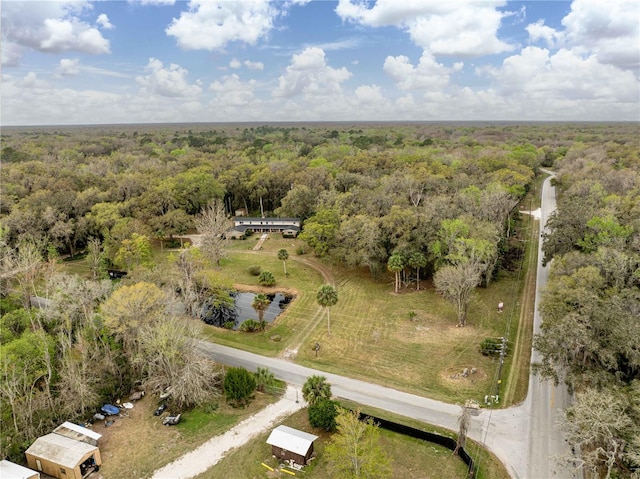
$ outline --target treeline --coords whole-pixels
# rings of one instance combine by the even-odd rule
[[[250,215],[296,216],[306,220],[307,238],[317,255],[332,251],[332,256],[353,266],[365,265],[378,272],[396,250],[419,250],[436,259],[445,252],[429,253],[429,245],[435,241],[443,219],[460,219],[473,231],[485,230],[484,236],[507,230],[506,219],[513,206],[526,192],[539,165],[564,154],[571,143],[548,126],[473,127],[402,125],[373,127],[334,125],[321,127],[269,126],[187,130],[160,128],[80,129],[11,131],[2,137],[2,189],[0,208],[7,243],[14,246],[23,238],[36,239],[61,255],[71,255],[86,250],[92,238],[100,241],[112,265],[127,266],[116,258],[124,240],[132,241],[134,233],[152,240],[169,240],[194,228],[194,217],[215,198],[222,201],[229,215],[242,208]],[[367,241],[376,243],[374,248],[363,248],[353,230],[368,230]],[[571,137],[581,130],[564,127]],[[550,132],[556,139],[542,139]],[[356,253],[370,250],[365,258]]]
[[[558,211],[549,218],[550,233],[543,239],[544,261],[552,261],[548,288],[542,299],[542,331],[535,341],[535,347],[541,352],[543,360],[538,369],[543,376],[565,382],[575,394],[575,404],[566,411],[563,425],[569,441],[580,454],[582,460],[572,463],[577,467],[583,467],[596,477],[640,477],[640,151],[637,137],[626,144],[605,144],[593,147],[575,146],[557,163]]]

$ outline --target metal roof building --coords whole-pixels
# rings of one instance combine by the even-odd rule
[[[37,439],[25,452],[28,465],[33,469],[61,479],[82,479],[87,471],[100,465],[102,461],[98,447],[55,433],[50,433]]]
[[[97,446],[98,442],[102,435],[90,429],[67,421],[56,428],[53,432],[78,441],[84,442],[93,446]]]
[[[6,460],[0,460],[0,478],[5,479],[39,479],[40,475],[38,472],[14,463]]]
[[[272,446],[272,454],[276,457],[282,460],[293,460],[296,464],[306,465],[313,454],[313,442],[319,437],[287,426],[281,425],[272,431],[266,442]]]

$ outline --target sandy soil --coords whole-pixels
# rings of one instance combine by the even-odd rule
[[[283,398],[243,421],[222,435],[214,437],[196,449],[186,454],[177,460],[156,471],[152,477],[154,479],[185,479],[194,477],[204,472],[219,462],[228,453],[233,449],[243,445],[252,438],[270,429],[280,420],[306,406],[302,398],[298,398],[296,387],[288,386]]]

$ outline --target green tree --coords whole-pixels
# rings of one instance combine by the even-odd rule
[[[126,239],[121,242],[121,245],[115,256],[115,263],[127,270],[131,269],[134,266],[149,266],[151,263],[152,254],[150,240],[144,235],[140,235],[137,233],[133,233],[131,239]]]
[[[415,251],[410,253],[408,257],[408,265],[416,270],[416,290],[419,290],[420,280],[420,269],[425,268],[428,262],[426,255],[419,251]]]
[[[322,284],[318,290],[317,295],[317,301],[320,306],[326,309],[327,313],[327,320],[328,334],[330,337],[330,308],[334,306],[338,301],[338,295],[336,289],[332,285],[326,284]]]
[[[339,213],[336,209],[322,208],[314,215],[305,221],[304,228],[298,237],[302,240],[307,242],[311,248],[313,248],[316,256],[321,257],[327,254],[335,246],[335,238],[340,226],[340,218]]]
[[[286,276],[288,275],[286,266],[286,262],[289,257],[288,251],[285,249],[280,249],[277,254],[278,259],[282,261],[283,263],[285,277]]]
[[[260,327],[263,331],[265,328],[264,313],[271,303],[271,301],[264,293],[260,293],[255,295],[252,303],[252,307],[256,312],[258,316]]]
[[[257,386],[255,376],[244,368],[240,367],[230,367],[226,372],[224,379],[224,390],[228,401],[235,407],[244,407],[249,404],[251,398]]]
[[[392,471],[389,459],[379,443],[379,428],[370,417],[366,422],[359,419],[359,411],[352,412],[341,408],[336,418],[337,426],[337,432],[331,438],[325,449],[325,453],[330,464],[334,477],[339,477],[347,479],[384,479],[392,477]]]
[[[259,276],[258,279],[258,283],[263,286],[268,287],[274,286],[276,283],[275,277],[274,276],[271,272],[267,271],[262,271]]]
[[[327,382],[327,378],[320,375],[314,375],[307,378],[302,388],[302,394],[305,401],[311,406],[324,399],[331,399],[332,394],[331,389],[331,385]]]
[[[309,422],[312,427],[321,428],[327,431],[334,431],[337,425],[336,420],[338,414],[339,402],[328,399],[322,399],[313,404],[308,407],[308,416]]]
[[[401,271],[404,269],[405,264],[405,260],[403,256],[399,253],[395,253],[388,258],[387,266],[388,270],[394,273],[395,277],[395,286],[394,290],[396,294],[399,292],[400,276]]]

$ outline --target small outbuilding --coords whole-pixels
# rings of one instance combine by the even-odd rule
[[[98,469],[102,463],[99,448],[96,446],[55,433],[50,433],[37,439],[25,452],[28,466],[33,469],[60,479],[82,479],[91,472]]]
[[[287,426],[281,425],[273,430],[266,442],[272,447],[272,454],[277,458],[284,461],[289,460],[301,465],[306,465],[311,458],[314,451],[314,441],[319,437]]]
[[[6,460],[0,460],[0,478],[5,479],[40,479],[40,474],[36,471],[14,463]]]
[[[53,432],[78,441],[84,442],[93,446],[98,446],[98,442],[102,436],[102,435],[90,429],[67,421],[56,428]]]

